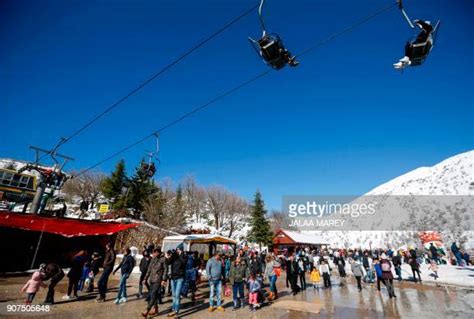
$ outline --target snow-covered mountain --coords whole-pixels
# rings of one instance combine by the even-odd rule
[[[364,195],[474,195],[474,150],[466,152],[456,155],[445,160],[431,167],[421,167],[400,176],[375,188]]]
[[[474,195],[474,151],[469,151],[449,158],[431,167],[421,167],[393,179],[379,186],[368,192],[363,196],[379,196],[389,198],[392,205],[395,201],[401,206],[407,206],[413,208],[413,200],[402,195],[414,195],[457,196]],[[372,247],[396,247],[408,245],[418,245],[419,241],[414,232],[394,231],[311,231],[305,232],[321,235],[333,246],[338,247],[342,246],[349,247],[369,247],[369,242]],[[466,209],[462,217],[458,215],[459,210],[458,203],[454,206],[448,207],[442,203],[431,203],[428,212],[422,212],[417,220],[428,225],[439,225],[441,217],[446,226],[442,234],[445,241],[458,240],[461,232],[470,247],[474,249],[474,234],[473,230],[465,231],[459,231],[458,223],[463,223],[462,218],[474,218],[472,209],[473,203],[470,196],[467,200],[461,199],[461,206]],[[441,199],[444,197],[436,197]]]

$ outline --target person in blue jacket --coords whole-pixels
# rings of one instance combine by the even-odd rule
[[[121,272],[121,276],[118,293],[117,297],[115,301],[115,304],[123,303],[127,302],[126,282],[132,272],[135,265],[135,260],[131,254],[130,248],[126,248],[124,251],[124,255],[122,260],[113,273],[114,275],[120,268]]]

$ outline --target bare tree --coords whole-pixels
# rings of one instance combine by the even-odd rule
[[[187,176],[175,190],[171,180],[166,180],[160,184],[159,189],[156,193],[146,199],[143,204],[144,208],[144,218],[151,223],[163,228],[179,232],[183,230],[186,226],[186,219],[190,218],[200,223],[212,224],[219,234],[230,237],[235,237],[236,232],[243,228],[248,221],[250,211],[248,203],[236,194],[230,192],[221,186],[212,186],[206,189],[198,185],[193,177]]]
[[[229,193],[224,187],[220,186],[212,186],[207,189],[208,207],[209,211],[213,219],[214,226],[217,230],[222,226],[223,221],[229,198]]]
[[[176,192],[170,179],[165,179],[159,186],[157,192],[149,196],[143,203],[145,219],[149,222],[164,229],[176,231],[180,231],[185,225],[184,211],[178,206]]]
[[[184,198],[185,206],[185,210],[189,217],[193,217],[197,222],[201,222],[207,218],[206,203],[206,190],[202,187],[197,184],[193,176],[186,176],[182,183],[182,187]]]
[[[104,174],[100,172],[93,172],[92,171],[82,174],[69,180],[64,184],[63,191],[68,194],[74,196],[78,196],[84,201],[90,201],[95,204],[100,194],[100,186],[102,182],[105,178]],[[72,176],[76,176],[77,172],[72,172]]]
[[[247,220],[249,216],[250,211],[250,207],[248,203],[237,195],[235,194],[229,194],[224,211],[223,217],[223,222],[228,230],[227,237],[232,237],[236,229],[243,227]]]
[[[273,210],[270,215],[270,225],[273,232],[275,232],[279,229],[283,228],[284,229],[288,228],[290,221],[289,216],[282,212],[277,210]]]

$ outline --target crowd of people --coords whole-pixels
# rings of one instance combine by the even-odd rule
[[[204,261],[205,256],[197,252],[185,252],[182,242],[174,250],[163,252],[160,247],[152,244],[144,247],[139,265],[140,274],[136,298],[144,298],[147,304],[143,313],[143,317],[157,316],[159,306],[167,296],[172,297],[171,308],[168,313],[169,317],[179,316],[182,298],[189,298],[194,304],[200,284],[207,283],[210,291],[208,312],[225,311],[222,296],[232,298],[234,311],[247,306],[250,311],[256,311],[265,304],[273,301],[279,297],[277,282],[283,271],[286,273],[286,286],[294,296],[312,285],[314,290],[331,289],[334,284],[333,276],[338,275],[337,285],[347,285],[347,268],[351,272],[359,292],[363,291],[363,283],[376,286],[377,290],[381,292],[381,284],[385,285],[389,298],[396,298],[394,280],[402,281],[402,264],[408,264],[412,272],[412,281],[421,283],[420,263],[428,263],[434,278],[438,279],[438,265],[445,262],[465,266],[470,264],[470,256],[453,243],[449,252],[443,252],[432,245],[426,250],[411,248],[404,250],[379,249],[367,250],[357,249],[353,250],[339,249],[302,248],[298,247],[275,254],[271,252],[262,252],[240,249],[235,254],[218,252]],[[114,268],[117,256],[111,244],[107,244],[102,258],[96,251],[89,257],[86,251],[80,251],[71,258],[70,269],[67,274],[68,282],[67,294],[62,299],[69,300],[78,298],[78,291],[94,292],[96,278],[102,265],[103,270],[97,282],[97,302],[105,302],[109,277],[120,270],[120,279],[115,304],[127,303],[127,281],[137,263],[130,248],[125,249],[120,263]],[[44,304],[53,304],[56,285],[66,276],[63,270],[55,263],[41,265],[22,289],[26,294],[25,303],[31,304],[40,287],[46,287],[45,281],[50,280]],[[309,282],[305,281],[309,275]]]

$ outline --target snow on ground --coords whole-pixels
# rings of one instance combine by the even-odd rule
[[[251,228],[251,226],[247,223],[242,222],[242,225],[237,229],[229,237],[229,230],[225,229],[218,229],[215,227],[202,222],[195,221],[193,218],[189,218],[185,228],[190,230],[199,231],[205,231],[210,233],[208,234],[218,235],[231,238],[235,240],[240,241],[246,238]]]
[[[429,265],[427,264],[421,264],[420,267],[422,281],[425,282],[442,284],[451,285],[474,288],[474,266],[466,267],[461,267],[449,265],[439,265],[438,274],[439,278],[435,280],[432,271],[428,269]],[[405,279],[412,278],[412,274],[411,267],[405,263],[402,267],[402,278]]]
[[[422,283],[438,284],[443,285],[463,287],[467,288],[474,289],[474,266],[465,267],[461,267],[449,265],[439,265],[438,274],[439,278],[434,280],[434,273],[429,269],[429,264],[421,264],[420,268]],[[413,276],[411,268],[409,264],[402,264],[402,280],[413,281]],[[346,263],[346,274],[352,274],[350,263]],[[332,265],[333,273],[338,276],[337,268]],[[394,270],[392,268],[394,279],[398,278],[397,277]]]

